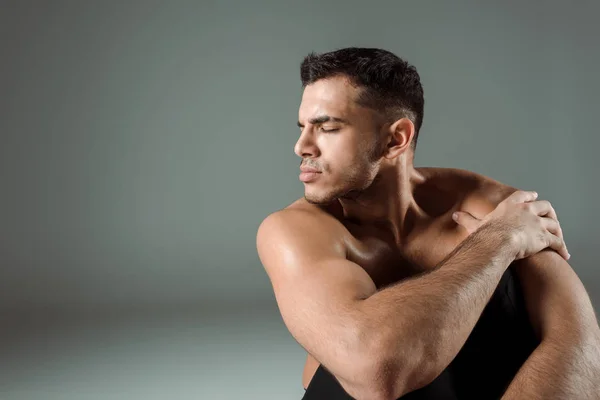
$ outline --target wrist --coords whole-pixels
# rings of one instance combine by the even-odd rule
[[[494,249],[497,255],[509,263],[511,263],[518,258],[520,250],[520,240],[515,231],[505,224],[499,221],[492,220],[483,224],[479,229],[489,242],[490,248]]]

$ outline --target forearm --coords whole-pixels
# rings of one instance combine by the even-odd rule
[[[582,400],[600,399],[600,360],[599,341],[595,339],[582,341],[563,338],[541,340],[540,344],[523,365],[511,383],[502,399],[506,400],[521,399],[525,398],[533,400],[573,399]]]
[[[430,383],[451,361],[458,353],[474,327],[509,264],[513,261],[515,256],[509,239],[489,226],[483,226],[464,241],[433,271],[417,278],[406,280],[377,292],[363,302],[362,309],[377,337],[377,349],[381,355],[386,377],[398,380],[388,385],[405,387],[393,390],[394,394],[402,394]]]

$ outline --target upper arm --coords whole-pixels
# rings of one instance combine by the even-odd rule
[[[516,262],[515,271],[520,281],[530,321],[539,338],[558,337],[565,335],[586,335],[590,333],[596,335],[599,328],[590,299],[580,279],[565,259],[552,249],[546,249],[534,255]],[[490,180],[481,186],[479,193],[473,197],[469,205],[472,209],[475,216],[482,217],[493,210],[502,201],[518,189]]]
[[[553,250],[547,249],[532,256],[517,262],[519,264],[515,270],[518,276],[522,287],[528,313],[534,329],[541,339],[552,337],[563,338],[567,336],[584,340],[589,334],[596,335],[599,329],[592,304],[581,281],[566,260]]]
[[[281,315],[286,326],[297,342],[339,379],[351,384],[361,378],[362,369],[369,361],[368,338],[362,335],[361,318],[358,303],[376,291],[375,284],[361,267],[345,259],[345,251],[334,229],[307,212],[300,210],[283,210],[268,216],[261,224],[257,233],[257,248],[260,259],[270,279]]]

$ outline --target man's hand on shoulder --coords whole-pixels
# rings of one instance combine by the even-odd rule
[[[569,256],[562,255],[551,249],[546,249],[516,262],[515,270],[521,284],[530,321],[542,343],[519,372],[507,392],[507,398],[518,398],[526,393],[532,398],[597,398],[595,393],[600,393],[600,330],[591,301],[582,283],[567,261]],[[471,223],[476,226],[476,221],[484,218],[517,189],[489,179],[482,184],[480,189],[466,197],[463,207],[464,214],[459,217],[472,221],[463,221],[463,226]],[[562,238],[562,230],[559,225],[559,233]]]
[[[498,231],[507,235],[515,252],[515,259],[523,259],[535,254],[546,248],[553,249],[566,259],[570,257],[563,239],[562,231],[555,212],[550,202],[543,200],[537,200],[537,192],[517,190],[501,200],[499,196],[492,197],[484,192],[468,195],[462,205],[463,210],[453,213],[453,219],[470,234],[486,225],[492,226]]]

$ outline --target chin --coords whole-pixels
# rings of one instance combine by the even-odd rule
[[[315,205],[325,205],[331,203],[332,199],[326,198],[311,196],[305,194],[304,199],[309,203]]]
[[[307,202],[311,204],[318,205],[325,205],[329,204],[334,201],[339,197],[331,194],[305,192],[304,197]]]

